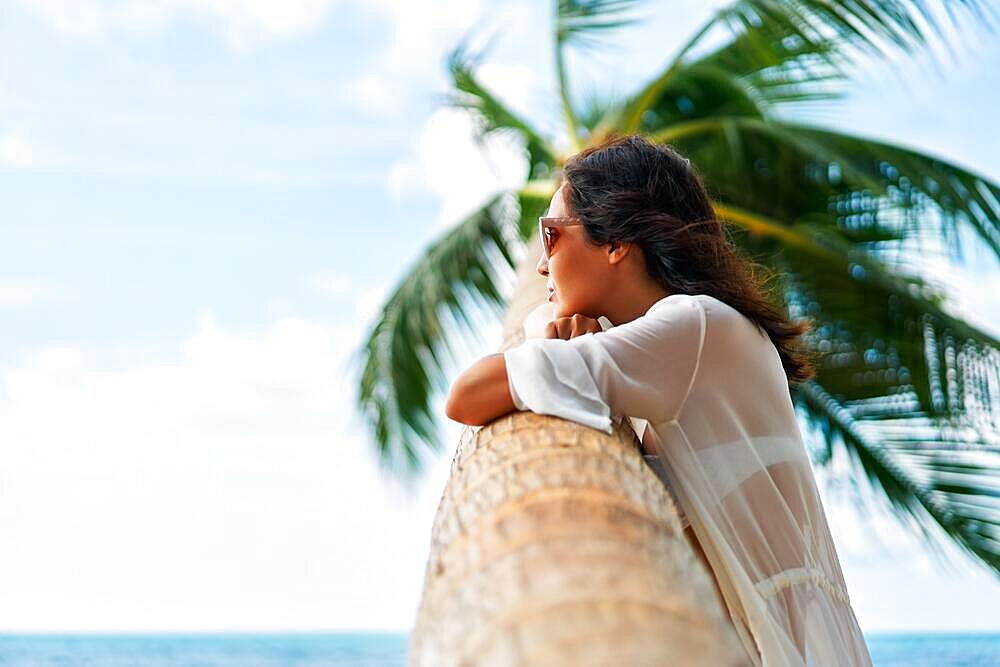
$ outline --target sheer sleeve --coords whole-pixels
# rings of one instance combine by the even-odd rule
[[[677,418],[694,382],[705,336],[706,318],[701,305],[692,296],[677,294],[658,302],[639,318],[600,332],[584,334],[567,340],[555,338],[533,338],[504,352],[510,393],[516,408],[561,417],[611,433],[612,422],[626,415],[643,419],[655,424]]]

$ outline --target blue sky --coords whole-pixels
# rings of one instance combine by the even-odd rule
[[[101,0],[21,0],[5,3],[0,22],[0,137],[0,520],[0,630],[208,629],[408,629],[418,600],[432,522],[459,429],[444,419],[445,452],[412,494],[380,476],[353,406],[354,380],[344,373],[345,354],[359,345],[376,308],[426,244],[497,190],[524,182],[524,167],[516,145],[499,139],[488,146],[488,159],[472,141],[468,120],[437,102],[448,87],[442,58],[464,34],[499,36],[479,74],[507,103],[556,137],[560,132],[548,32],[548,3],[424,2],[320,0],[153,0],[139,4]],[[857,89],[843,104],[800,117],[927,150],[1000,181],[1000,147],[994,118],[1000,84],[1000,45],[966,25],[958,57],[933,74],[924,55],[860,68]],[[947,568],[881,511],[855,511],[835,482],[823,488],[856,611],[864,630],[1000,629],[1000,581],[956,555]],[[568,58],[577,94],[595,89],[626,92],[655,73],[718,3],[685,1],[647,10],[650,20],[608,39],[608,51]],[[1000,333],[997,262],[983,255],[955,279],[955,309],[984,327]],[[486,354],[501,343],[497,324],[484,332]]]

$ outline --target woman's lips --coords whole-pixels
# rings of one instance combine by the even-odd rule
[[[555,291],[550,291],[548,297],[548,301],[552,301],[553,300],[554,292]]]

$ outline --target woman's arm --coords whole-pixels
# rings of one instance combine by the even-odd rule
[[[474,364],[460,375],[453,384],[447,399],[445,409],[448,418],[469,425],[483,425],[518,408],[511,394],[505,358],[502,352],[488,355]],[[566,340],[588,333],[602,331],[598,321],[579,314],[562,318],[552,318],[552,303],[546,303],[538,307],[525,318],[524,330],[526,339],[535,338],[560,338]]]
[[[486,356],[475,363],[460,375],[452,385],[445,406],[446,415],[451,419],[465,424],[480,426],[489,422],[516,409],[509,387],[505,360],[503,353],[495,353]]]

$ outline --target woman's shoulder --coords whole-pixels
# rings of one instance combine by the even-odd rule
[[[695,314],[699,310],[704,311],[706,316],[720,321],[737,319],[743,316],[739,311],[725,302],[711,295],[702,293],[691,294],[681,293],[675,293],[667,296],[653,304],[647,312],[651,313],[664,311],[669,312],[675,312],[679,309],[691,309]]]
[[[715,314],[724,314],[728,316],[737,316],[741,315],[740,311],[726,302],[714,296],[708,294],[699,293],[690,296],[694,299],[703,307]]]
[[[702,293],[692,294],[675,293],[654,304],[648,312],[653,315],[673,319],[679,315],[698,323],[699,328],[711,333],[710,338],[725,346],[749,344],[762,338],[763,331],[749,318],[740,311],[726,302],[711,295]]]

